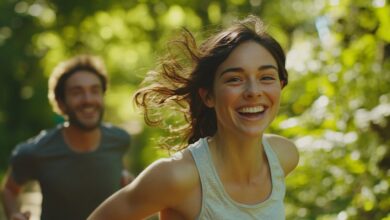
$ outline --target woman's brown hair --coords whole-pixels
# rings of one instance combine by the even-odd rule
[[[174,55],[172,47],[168,48],[170,52],[167,58],[162,59],[159,70],[155,71],[150,71],[147,75],[143,83],[144,87],[138,90],[135,94],[135,103],[144,110],[144,117],[147,124],[153,126],[161,126],[162,118],[162,113],[160,110],[168,106],[175,106],[173,110],[182,114],[187,124],[180,126],[169,125],[173,133],[168,139],[174,142],[165,142],[163,147],[172,150],[179,150],[185,148],[187,144],[195,143],[199,138],[215,135],[217,129],[217,125],[215,111],[204,104],[198,92],[200,88],[206,89],[209,93],[213,93],[213,86],[215,73],[220,64],[224,62],[233,50],[239,45],[244,42],[253,41],[257,42],[268,50],[277,62],[279,72],[279,76],[283,87],[288,84],[288,74],[285,68],[285,55],[283,50],[279,43],[265,31],[264,23],[256,16],[249,16],[245,19],[237,22],[227,29],[223,30],[207,39],[198,47],[194,37],[189,31],[184,30],[180,39],[172,42],[171,46],[178,46],[181,50],[189,62],[185,62]],[[178,145],[170,145],[178,140],[181,140]]]

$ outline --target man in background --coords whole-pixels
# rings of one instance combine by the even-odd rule
[[[104,64],[99,58],[87,55],[81,55],[59,64],[52,73],[49,80],[49,90],[48,95],[54,111],[64,116],[67,121],[51,129],[42,131],[40,134],[16,146],[12,154],[9,167],[2,190],[2,198],[5,212],[8,218],[14,220],[22,220],[29,219],[30,212],[21,213],[17,200],[23,187],[29,180],[38,180],[42,193],[42,204],[41,219],[60,220],[85,220],[90,213],[105,199],[130,181],[129,175],[127,175],[123,166],[123,157],[127,150],[130,142],[130,137],[128,133],[117,127],[102,123],[104,108],[104,96],[107,86],[107,76]]]

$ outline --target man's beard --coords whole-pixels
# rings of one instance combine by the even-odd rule
[[[87,131],[91,131],[95,129],[100,126],[102,119],[104,111],[103,107],[102,109],[101,107],[99,117],[94,124],[86,124],[79,120],[75,112],[73,111],[67,113],[69,124],[76,127],[80,128],[82,130]]]

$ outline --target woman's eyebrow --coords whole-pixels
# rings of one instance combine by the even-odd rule
[[[220,73],[220,77],[224,75],[225,73],[230,72],[243,72],[244,70],[243,68],[239,67],[232,67],[228,68],[224,70]],[[278,68],[276,66],[272,65],[263,65],[258,68],[259,71],[270,69],[273,69],[277,71],[278,71]]]
[[[230,72],[242,72],[244,71],[243,68],[237,67],[232,67],[228,68],[224,70],[220,73],[220,77],[224,75],[225,73]]]
[[[274,69],[277,71],[278,71],[278,68],[276,66],[272,65],[263,65],[259,67],[258,70]]]

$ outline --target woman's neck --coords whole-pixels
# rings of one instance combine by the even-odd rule
[[[234,181],[246,182],[251,181],[253,177],[257,177],[261,170],[267,162],[262,143],[262,135],[253,138],[247,137],[241,138],[237,138],[238,135],[222,135],[218,133],[210,139],[209,143],[212,156],[215,165],[221,177],[231,179]]]

